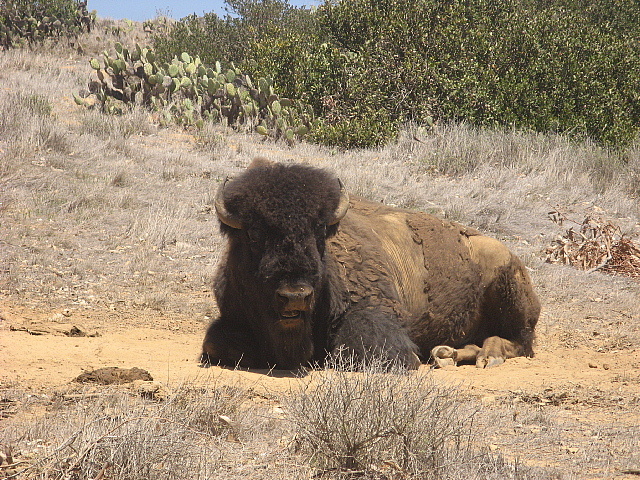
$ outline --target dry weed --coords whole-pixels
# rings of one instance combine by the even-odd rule
[[[312,373],[310,381],[283,399],[287,417],[294,429],[296,445],[311,464],[319,468],[324,477],[360,476],[380,479],[441,478],[452,478],[462,474],[466,478],[528,478],[513,475],[515,466],[497,457],[479,453],[473,442],[473,425],[476,412],[474,405],[464,401],[457,387],[436,383],[427,371],[410,372],[381,358],[372,357],[363,362],[344,352],[340,352],[330,359],[323,370]]]
[[[558,237],[545,251],[547,262],[569,265],[591,272],[599,270],[609,273],[633,277],[640,277],[640,249],[629,239],[623,235],[620,227],[614,225],[601,219],[588,216],[580,223],[575,222],[579,229],[570,227],[564,235]],[[549,213],[553,221],[560,224],[567,220],[565,216],[556,210]]]
[[[228,434],[237,436],[236,426],[226,421],[231,415],[236,419],[241,406],[250,396],[246,388],[216,384],[209,387],[204,388],[189,384],[180,385],[162,402],[151,401],[131,395],[126,391],[114,389],[60,396],[53,401],[45,414],[40,414],[24,423],[16,423],[2,432],[0,443],[11,449],[15,462],[15,476],[22,478],[50,478],[54,479],[97,478],[106,473],[105,478],[152,479],[190,479],[209,478],[217,468],[221,449],[220,444]]]

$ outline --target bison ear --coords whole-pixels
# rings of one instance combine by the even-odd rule
[[[224,201],[224,189],[228,180],[228,176],[222,183],[218,189],[214,203],[216,212],[218,217],[221,222],[233,228],[238,229],[242,229],[242,225],[239,219],[234,216],[234,215],[227,211]]]
[[[328,225],[333,225],[339,222],[346,214],[350,205],[349,202],[349,196],[342,182],[338,178],[338,182],[340,186],[340,198],[338,206],[334,212],[332,217],[328,223]]]
[[[252,169],[258,167],[269,167],[274,165],[277,163],[262,157],[255,157],[248,166],[247,169]]]

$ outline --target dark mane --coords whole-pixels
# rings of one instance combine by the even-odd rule
[[[293,231],[308,228],[309,220],[327,223],[337,206],[340,198],[340,185],[336,176],[326,171],[306,165],[296,164],[272,164],[270,165],[260,165],[247,170],[240,176],[229,182],[225,189],[225,205],[229,211],[247,225],[259,222],[269,228],[286,225]]]

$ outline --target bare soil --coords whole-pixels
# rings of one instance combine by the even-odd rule
[[[450,367],[432,372],[436,379],[457,384],[482,411],[477,420],[478,440],[483,446],[529,466],[543,467],[549,471],[564,472],[556,478],[632,478],[640,465],[638,450],[640,438],[640,350],[631,348],[605,350],[565,343],[562,330],[547,327],[543,318],[535,358],[515,358],[496,368],[481,370],[471,366]],[[135,311],[100,307],[62,310],[31,309],[5,298],[0,313],[0,387],[20,388],[36,394],[68,390],[78,375],[103,367],[141,368],[150,372],[154,380],[170,385],[192,382],[206,384],[211,377],[237,385],[239,379],[270,398],[290,391],[293,382],[305,381],[288,372],[235,372],[212,367],[204,370],[197,360],[205,324],[183,314],[160,313],[150,309]]]

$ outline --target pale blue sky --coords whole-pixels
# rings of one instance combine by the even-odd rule
[[[126,18],[137,21],[143,21],[155,17],[158,11],[175,19],[179,19],[194,13],[200,16],[212,11],[221,16],[225,15],[224,4],[223,0],[110,0],[88,0],[88,9],[97,11],[98,17],[118,19]],[[320,3],[313,0],[289,0],[291,5],[312,5]]]

